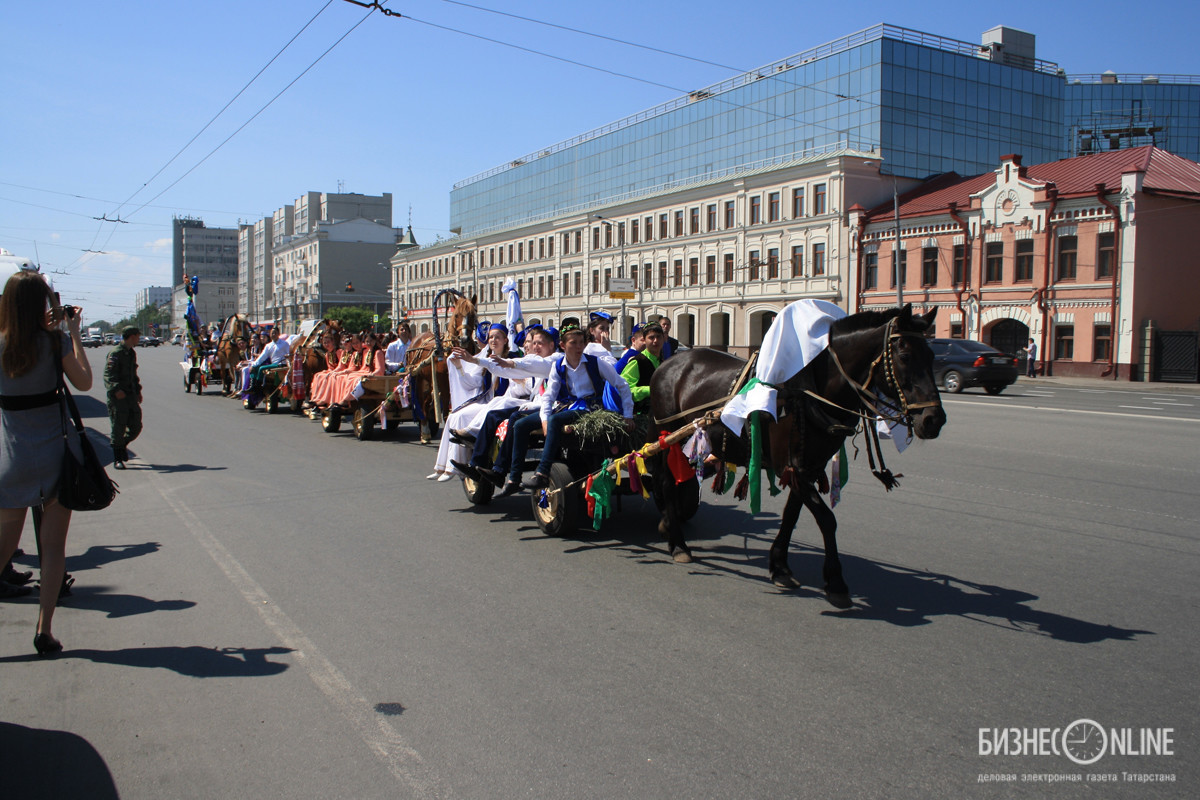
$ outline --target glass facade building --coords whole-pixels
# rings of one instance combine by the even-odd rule
[[[1189,158],[1200,158],[1200,79],[1170,76],[1157,83],[1072,82],[1056,64],[1034,58],[1029,34],[1027,54],[999,45],[977,45],[890,25],[877,25],[545,148],[456,184],[451,191],[451,230],[465,236],[584,211],[691,184],[796,161],[814,155],[850,150],[882,154],[885,172],[919,179],[951,170],[966,176],[992,170],[1002,154],[1020,153],[1028,165],[1073,156],[1080,142],[1099,147],[1098,138],[1085,139],[1081,131],[1110,130],[1096,121],[1117,109],[1141,109],[1170,140],[1158,145]],[[1106,132],[1104,146],[1117,141]]]

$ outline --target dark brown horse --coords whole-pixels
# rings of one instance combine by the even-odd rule
[[[250,337],[250,325],[245,314],[233,314],[222,325],[220,338],[215,352],[214,365],[220,374],[224,393],[229,395],[235,382],[238,366],[242,359],[242,351],[237,344],[240,340],[248,345]]]
[[[850,592],[844,580],[837,549],[835,516],[820,495],[826,465],[858,425],[873,426],[874,408],[880,407],[875,393],[881,394],[918,438],[936,439],[946,419],[932,372],[933,355],[924,337],[932,327],[936,309],[923,316],[913,315],[911,305],[882,312],[863,312],[835,321],[830,328],[829,346],[800,372],[778,387],[777,421],[767,417],[763,462],[790,491],[781,517],[781,527],[768,555],[771,581],[782,588],[799,586],[788,565],[789,542],[802,505],[811,512],[822,534],[825,550],[823,574],[826,599],[838,608],[851,607]],[[653,415],[662,422],[689,409],[665,427],[676,428],[722,405],[746,364],[745,360],[713,349],[695,348],[669,358],[654,374],[651,385]],[[683,538],[675,483],[666,470],[665,457],[658,457],[653,472],[666,478],[654,481],[656,500],[662,512],[661,531],[667,535],[671,554],[677,562],[691,562],[691,552]],[[718,421],[706,429],[715,455],[730,464],[749,464],[749,423],[739,437]],[[897,484],[881,463],[876,475],[890,488]]]
[[[469,298],[456,290],[448,289],[438,293],[434,301],[433,332],[424,332],[415,337],[406,352],[405,361],[414,407],[420,410],[423,420],[420,440],[426,443],[435,439],[441,422],[449,413],[451,398],[446,359],[449,350],[458,345],[473,353],[477,350],[474,337],[476,322],[476,303],[474,297]],[[444,336],[440,328],[436,309],[444,296],[446,298],[449,321]],[[436,385],[436,402],[434,391]]]

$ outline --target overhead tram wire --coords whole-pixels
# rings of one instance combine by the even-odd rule
[[[125,200],[116,207],[113,214],[117,214],[177,159],[201,135],[241,96],[318,17],[332,4],[333,0],[328,1],[261,69],[178,151],[146,181]],[[88,249],[94,248],[103,228],[103,222],[101,222]],[[100,249],[104,249],[115,231],[114,227]],[[81,257],[67,266],[72,266],[79,261]]]
[[[361,0],[344,0],[352,4],[368,8],[381,10],[387,16],[406,20],[449,32],[485,41],[576,66],[645,84],[680,94],[690,94],[688,90],[629,74],[589,64],[480,34],[473,33],[417,18],[385,8],[376,0],[370,3],[361,2]],[[712,95],[709,99],[739,109],[761,114],[780,122],[797,119],[797,114],[782,115],[748,105],[734,102]],[[810,86],[798,84],[789,84],[801,89],[829,94],[841,100],[863,102],[860,98],[849,96]],[[840,135],[846,132],[818,123],[809,121],[804,124]]]
[[[227,137],[190,168],[157,194],[130,212],[129,216],[136,214],[148,206],[184,179],[210,158],[268,108],[319,63],[355,30],[369,18],[373,12],[373,8],[351,27],[283,88],[261,107],[248,119]]]

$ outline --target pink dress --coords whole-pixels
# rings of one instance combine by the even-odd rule
[[[353,356],[342,350],[339,354],[339,363],[332,369],[328,369],[314,376],[312,387],[312,393],[311,400],[315,406],[328,406],[338,377],[350,369],[355,361]]]
[[[338,404],[345,405],[350,403],[353,399],[352,392],[362,378],[369,376],[385,374],[386,361],[384,351],[375,348],[371,363],[365,367],[357,370],[344,373],[338,378],[335,398]]]

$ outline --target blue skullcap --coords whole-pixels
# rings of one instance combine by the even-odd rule
[[[513,344],[517,347],[523,347],[527,335],[529,331],[539,326],[530,326],[532,327],[521,329],[523,330],[517,332],[513,340]]]
[[[556,347],[559,345],[560,335],[558,329],[551,327],[547,327],[543,329],[545,333],[549,335],[553,341]]]
[[[590,312],[590,324],[594,324],[600,321],[607,321],[611,322],[613,318],[612,315],[607,312],[601,310],[599,311],[594,311]]]
[[[488,332],[496,330],[507,331],[507,326],[501,323],[492,323],[488,329]]]
[[[632,328],[630,336],[630,341],[632,341],[633,337],[637,335],[642,330],[643,324],[641,323],[635,323]]]

